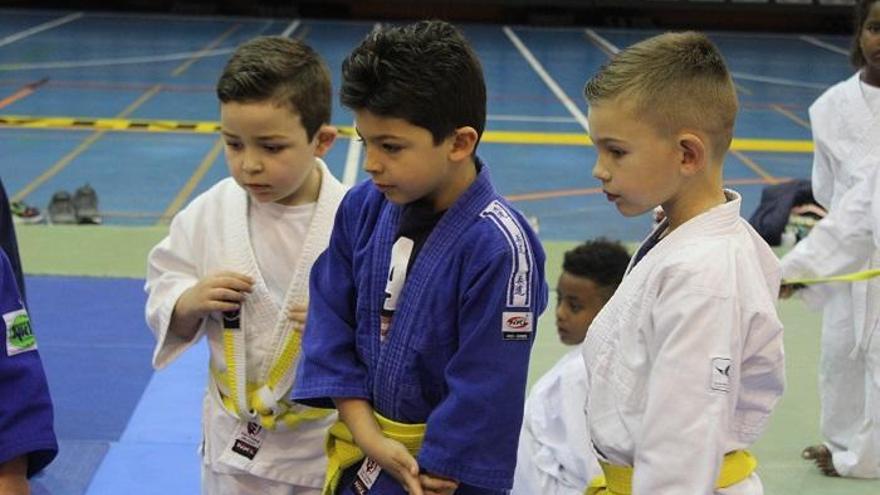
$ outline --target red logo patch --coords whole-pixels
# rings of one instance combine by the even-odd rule
[[[514,316],[506,319],[506,326],[511,329],[516,330],[525,328],[529,326],[529,321],[527,318],[520,316]]]

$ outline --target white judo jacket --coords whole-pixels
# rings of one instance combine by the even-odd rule
[[[766,244],[740,216],[740,196],[727,190],[728,202],[694,218],[672,231],[629,270],[616,292],[590,326],[583,348],[588,380],[587,418],[589,431],[598,457],[614,464],[634,466],[633,493],[637,495],[660,494],[712,494],[724,453],[747,448],[760,437],[785,385],[782,328],[775,306],[780,280],[779,261]],[[749,489],[723,493],[753,493]]]
[[[149,256],[146,289],[148,293],[146,317],[157,341],[152,363],[157,369],[166,366],[202,336],[206,336],[209,344],[211,367],[220,372],[226,371],[222,340],[223,323],[220,314],[205,318],[195,339],[187,343],[168,331],[172,311],[180,295],[204,276],[223,270],[235,271],[252,277],[255,283],[241,310],[241,326],[246,338],[246,372],[249,381],[265,380],[274,355],[284,343],[291,324],[286,315],[290,307],[307,305],[310,268],[318,256],[327,246],[336,210],[346,190],[319,159],[322,178],[318,201],[304,241],[298,263],[290,268],[294,275],[281,308],[275,304],[259,271],[250,240],[248,226],[248,194],[230,178],[224,179],[192,201],[171,223],[169,235],[152,250]],[[237,438],[246,433],[248,424],[224,410],[213,375],[209,381],[203,407],[203,460],[212,470],[223,473],[247,472],[256,476],[290,484],[317,487],[322,485],[326,464],[324,449],[325,432],[336,415],[317,421],[306,422],[292,431],[263,431],[263,439],[253,460],[235,452],[232,447]]]
[[[564,355],[556,364],[533,385],[525,404],[525,412],[519,441],[513,487],[511,495],[582,495],[591,480],[601,472],[591,445],[584,420],[584,409],[587,393],[586,377],[581,350],[579,346]]]

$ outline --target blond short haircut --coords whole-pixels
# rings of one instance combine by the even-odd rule
[[[735,88],[725,63],[717,47],[703,34],[694,32],[662,34],[637,43],[620,52],[599,71],[585,86],[585,96],[591,105],[620,98],[633,106],[633,111],[653,124],[662,135],[671,136],[683,130],[699,131],[708,136],[711,158],[721,160],[730,146],[738,106]]]

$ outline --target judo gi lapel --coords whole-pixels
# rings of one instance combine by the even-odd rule
[[[374,266],[379,267],[372,281],[373,296],[372,325],[376,334],[371,340],[374,349],[380,347],[373,384],[374,406],[380,413],[392,419],[399,418],[401,414],[397,409],[398,378],[406,366],[407,352],[419,327],[414,324],[422,306],[420,302],[427,298],[426,291],[441,290],[436,280],[447,275],[435,272],[440,265],[439,261],[452,255],[455,250],[455,244],[478,217],[480,213],[497,195],[491,183],[488,168],[479,161],[479,170],[475,180],[442,217],[425,242],[406,279],[386,342],[379,345],[379,312],[384,296],[385,282],[390,261],[391,248],[394,243],[400,216],[400,206],[388,204],[382,218],[382,228],[379,234],[380,249],[375,252]]]
[[[308,280],[311,266],[319,254],[326,248],[337,207],[344,193],[344,188],[329,171],[323,161],[318,160],[318,166],[322,175],[321,186],[316,206],[296,265],[291,268],[294,272],[281,309],[274,303],[268,291],[268,287],[258,267],[250,237],[248,225],[248,209],[250,200],[246,192],[239,187],[234,188],[227,199],[228,213],[224,218],[224,233],[232,242],[227,244],[229,256],[227,261],[230,269],[251,276],[255,281],[253,291],[242,305],[241,324],[246,336],[256,328],[262,328],[264,332],[272,331],[272,344],[273,354],[262,361],[258,376],[248,376],[249,380],[262,383],[281,352],[292,328],[286,312],[294,306],[308,304]],[[279,385],[279,394],[292,383],[292,373]]]
[[[861,87],[860,72],[858,72],[846,81],[844,88],[846,114],[845,118],[850,122],[851,136],[856,140],[849,156],[857,159],[866,155],[880,138],[880,115],[873,115]]]

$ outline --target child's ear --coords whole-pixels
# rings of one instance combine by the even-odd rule
[[[681,155],[681,163],[680,163],[682,174],[689,176],[693,175],[701,171],[707,166],[708,152],[705,141],[702,137],[694,133],[686,132],[681,134],[677,137],[677,141]]]
[[[449,157],[450,161],[457,162],[470,158],[474,153],[479,137],[478,132],[473,127],[465,126],[455,129],[454,135],[450,137],[452,146],[449,152]]]
[[[322,125],[315,134],[314,139],[316,141],[315,156],[323,158],[332,146],[338,134],[338,131],[336,127],[328,125]]]

